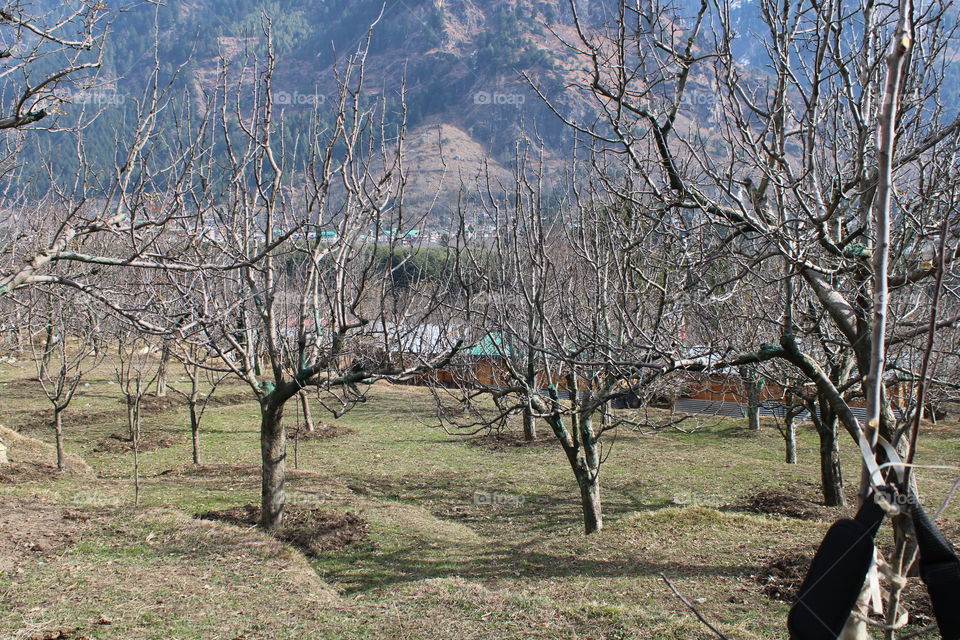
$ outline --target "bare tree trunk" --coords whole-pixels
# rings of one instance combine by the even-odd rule
[[[600,462],[592,426],[592,415],[575,412],[572,417],[577,419],[573,427],[579,434],[579,443],[583,451],[583,455],[576,458],[574,469],[581,492],[581,498],[585,530],[586,535],[598,532],[602,529],[602,515],[599,488],[599,466]],[[575,378],[571,377],[572,387],[572,392],[576,398]]]
[[[567,430],[560,415],[557,414],[546,418],[561,445],[577,481],[580,491],[585,534],[589,535],[602,530],[602,514],[599,487],[599,457],[589,415],[583,416],[576,410],[576,378],[572,373],[568,377],[568,386],[573,389],[571,397],[574,409],[570,416],[571,430]],[[555,409],[559,410],[559,400],[556,387],[551,384],[548,388]]]
[[[786,444],[785,461],[788,464],[797,464],[796,433],[795,417],[792,415],[787,415],[785,419],[785,440]]]
[[[194,465],[200,465],[200,449],[199,426],[199,417],[197,413],[197,405],[195,396],[190,398],[189,407],[191,425],[192,447],[192,460]]]
[[[823,396],[818,396],[818,400],[809,402],[807,407],[819,437],[820,445],[820,464],[822,493],[825,506],[838,507],[845,506],[844,485],[840,460],[839,446],[837,440],[838,418],[829,404],[829,400]]]
[[[534,417],[529,402],[523,413],[523,430],[524,440],[528,442],[532,442],[536,440],[536,426]],[[526,381],[528,390],[535,393],[536,379],[536,369],[535,362],[536,352],[534,348],[529,348],[527,352],[527,360]],[[527,332],[532,334],[532,325]]]
[[[759,376],[753,368],[748,368],[744,380],[744,384],[746,388],[747,404],[747,413],[749,428],[752,431],[760,431],[760,397],[761,385]]]
[[[760,431],[760,415],[759,406],[752,404],[748,407],[748,428],[752,431]]]
[[[306,432],[313,433],[315,429],[315,426],[312,418],[312,414],[309,403],[309,397],[305,392],[301,391],[298,395],[304,419],[304,427]]]
[[[130,424],[130,429],[132,436],[132,443],[134,463],[134,474],[135,506],[139,507],[141,488],[140,484],[139,463],[140,429],[140,399],[142,391],[141,380],[136,380],[136,396],[129,400],[128,417]]]
[[[833,420],[833,426],[820,432],[820,449],[821,479],[824,504],[831,507],[841,507],[846,505],[839,449],[837,439],[836,424]]]
[[[532,414],[529,408],[524,410],[523,417],[523,428],[524,440],[528,442],[532,442],[536,440],[537,435],[536,430],[535,418]]]
[[[171,350],[168,341],[164,341],[162,347],[161,358],[156,382],[155,395],[158,397],[165,397],[167,390],[167,375],[168,365],[171,355]]]
[[[133,444],[134,462],[134,477],[135,499],[135,506],[139,507],[140,501],[140,495],[141,489],[140,485],[139,464],[139,441],[135,440]]]
[[[584,471],[579,471],[577,474],[577,480],[580,488],[584,525],[584,530],[587,535],[601,531],[603,525],[599,485],[596,475],[592,475]]]
[[[54,424],[57,468],[60,473],[66,472],[66,462],[64,448],[62,417],[62,407],[54,406]]]
[[[131,443],[135,441],[136,436],[135,431],[134,404],[134,400],[128,395],[126,399],[127,403],[127,411],[128,433]]]
[[[285,471],[285,435],[282,424],[283,406],[273,406],[267,399],[261,403],[261,440],[262,474],[261,514],[259,526],[267,531],[281,527],[285,499],[284,491]]]

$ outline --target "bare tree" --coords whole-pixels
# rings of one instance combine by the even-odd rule
[[[121,326],[118,337],[118,347],[115,374],[125,400],[128,431],[133,455],[134,504],[139,507],[141,491],[140,468],[140,451],[142,431],[142,401],[152,383],[154,383],[157,375],[157,368],[154,359],[154,346],[131,330]]]
[[[892,322],[913,307],[930,308],[929,283],[945,270],[953,270],[960,251],[958,221],[942,224],[957,189],[956,155],[960,118],[946,114],[941,88],[946,56],[955,27],[949,1],[915,6],[908,1],[897,6],[862,3],[854,13],[847,2],[762,4],[768,80],[753,78],[736,57],[729,3],[702,3],[692,16],[675,9],[655,11],[622,1],[611,29],[592,29],[573,11],[578,37],[571,45],[588,64],[589,78],[582,86],[601,109],[602,124],[590,127],[566,120],[605,150],[615,146],[624,170],[640,175],[645,192],[697,219],[723,239],[727,257],[742,266],[745,277],[755,280],[767,274],[759,265],[775,264],[786,292],[782,307],[757,314],[754,319],[780,334],[779,341],[754,352],[754,360],[786,359],[816,386],[822,402],[855,439],[883,437],[902,447],[913,426],[897,421],[883,371],[889,349],[957,322],[957,315],[929,324],[923,321]],[[814,301],[816,314],[827,322],[832,363],[813,357],[823,336],[794,321],[800,298]],[[710,91],[718,119],[708,132],[698,127],[691,92]],[[937,229],[942,229],[941,259],[918,264],[910,250]],[[890,565],[903,576],[908,568],[906,521],[896,518],[898,545]],[[846,400],[853,394],[866,399],[868,420],[862,425]],[[898,619],[895,588],[887,621]],[[620,190],[623,200],[636,200],[637,193]]]
[[[632,419],[612,407],[650,396],[657,382],[681,368],[704,368],[700,360],[686,357],[683,334],[702,335],[711,313],[686,313],[691,274],[684,263],[688,255],[683,234],[665,231],[642,206],[607,197],[600,183],[573,184],[569,197],[549,204],[544,200],[540,161],[520,152],[514,185],[483,184],[485,212],[497,234],[488,242],[466,248],[479,295],[472,297],[464,316],[471,329],[474,345],[470,356],[457,360],[457,377],[443,381],[457,387],[452,397],[449,389],[436,390],[442,408],[452,402],[460,405],[461,412],[440,411],[444,421],[465,434],[498,427],[513,416],[522,416],[527,437],[531,419],[543,420],[552,432],[569,463],[579,489],[585,532],[589,534],[603,529],[600,489],[601,466],[614,442],[604,436]]]
[[[192,342],[186,341],[182,344],[182,354],[165,340],[163,349],[168,349],[166,357],[174,358],[179,361],[190,385],[185,390],[164,380],[164,385],[186,401],[189,413],[191,434],[192,459],[193,465],[199,465],[201,460],[200,445],[200,428],[203,417],[219,385],[230,375],[230,371],[207,350]],[[158,378],[165,377],[166,371],[165,356],[162,350]]]
[[[42,290],[31,301],[28,312],[29,324],[33,336],[30,342],[39,383],[45,395],[51,404],[58,471],[63,472],[67,471],[64,445],[63,414],[71,403],[85,375],[101,363],[105,354],[105,346],[97,316],[93,309],[77,300],[77,296],[63,296],[56,293]]]
[[[103,108],[91,111],[86,103],[52,120],[51,128],[73,156],[65,165],[75,168],[66,172],[40,154],[39,167],[34,167],[48,187],[45,193],[35,194],[36,184],[20,170],[0,171],[4,191],[0,209],[0,298],[40,285],[76,290],[143,332],[170,335],[187,327],[169,310],[177,305],[176,288],[163,288],[166,272],[186,273],[238,269],[260,259],[273,246],[261,246],[261,252],[243,257],[204,252],[220,192],[211,174],[214,110],[196,112],[192,102],[175,89],[178,72],[164,74],[157,55],[144,74],[142,89],[123,97],[124,126],[116,132],[113,166],[96,166],[88,153],[87,129],[103,112]],[[5,97],[14,91],[18,79],[26,78],[22,96],[11,108],[17,121],[35,121],[47,112],[29,106],[40,100],[69,103],[71,93],[98,82],[90,73],[100,65],[105,7],[102,3],[84,2],[71,14],[65,4],[40,17],[27,16],[25,3],[8,3],[0,16],[0,32],[6,26],[15,37],[28,39],[30,54],[6,73]],[[95,52],[93,62],[69,64],[53,78],[35,84],[29,69],[38,57],[49,63],[66,53],[46,50],[51,45],[82,58]],[[18,160],[19,145],[8,150],[11,162]],[[134,279],[152,286],[135,288],[130,285]],[[62,83],[62,92],[51,93]]]
[[[189,339],[212,350],[231,372],[246,383],[259,402],[262,464],[261,527],[271,530],[282,525],[286,460],[286,437],[283,420],[286,403],[308,388],[316,391],[324,407],[338,415],[365,399],[365,388],[379,379],[403,381],[444,365],[460,347],[442,313],[451,283],[435,282],[407,288],[398,283],[389,256],[397,254],[405,232],[420,221],[409,217],[403,207],[403,113],[393,125],[385,101],[369,102],[362,90],[369,38],[338,67],[336,93],[324,99],[322,108],[331,110],[329,119],[318,112],[296,143],[307,159],[297,166],[283,143],[281,117],[274,99],[274,59],[269,29],[264,30],[265,57],[251,66],[258,80],[243,90],[244,101],[216,103],[218,136],[226,150],[227,188],[218,200],[207,250],[244,266],[238,269],[191,272],[176,280],[172,271],[166,272],[183,299],[198,300],[192,312],[199,320]],[[440,328],[436,334],[424,335],[424,327],[433,324]],[[221,96],[226,94],[227,73],[224,69]]]

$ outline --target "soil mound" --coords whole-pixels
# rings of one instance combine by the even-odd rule
[[[286,435],[289,440],[309,441],[333,439],[355,433],[351,428],[333,424],[316,424],[314,431],[309,431],[301,426],[286,426]]]
[[[93,451],[100,453],[128,453],[134,451],[133,443],[128,433],[114,433],[99,441]],[[138,450],[142,452],[148,452],[173,446],[179,442],[179,438],[173,435],[157,431],[149,431],[141,434]]]
[[[836,508],[826,507],[802,495],[800,491],[789,491],[779,488],[767,488],[742,499],[740,503],[734,506],[738,509],[753,513],[779,516],[805,520],[832,520],[846,516],[846,511]]]
[[[275,537],[302,551],[305,555],[314,556],[322,552],[337,550],[366,540],[369,533],[369,524],[365,519],[355,513],[313,508],[304,508],[288,505],[284,511],[284,523],[281,529],[275,533]],[[197,514],[198,519],[220,521],[239,526],[255,527],[260,515],[260,507],[250,504],[243,506]]]
[[[547,447],[553,445],[556,441],[555,437],[551,434],[539,434],[535,440],[531,441],[525,440],[522,433],[509,431],[511,432],[499,432],[487,434],[479,437],[472,438],[468,441],[471,445],[485,448],[496,451],[502,451],[515,448],[528,447]]]
[[[4,427],[0,427],[0,440],[6,445],[9,462],[0,465],[0,485],[20,484],[27,482],[46,481],[68,475],[87,477],[93,477],[94,473],[81,457],[71,454],[66,455],[66,474],[61,474],[56,467],[56,452],[53,446],[37,439],[26,436]]]
[[[122,410],[85,412],[68,408],[63,415],[64,429],[69,429],[121,420],[126,418],[126,412]],[[18,432],[36,431],[41,430],[53,430],[53,420],[48,411],[44,411],[20,421],[16,426]]]
[[[757,574],[757,579],[761,587],[761,591],[768,597],[779,602],[793,603],[796,599],[801,585],[809,569],[810,564],[817,548],[813,546],[808,546],[784,552],[772,558],[762,566]]]

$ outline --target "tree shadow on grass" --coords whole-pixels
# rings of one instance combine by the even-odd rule
[[[462,557],[456,560],[440,555],[434,555],[417,545],[409,545],[386,552],[358,549],[346,557],[353,568],[342,573],[324,570],[325,579],[339,584],[347,595],[386,588],[392,585],[433,579],[458,577],[468,580],[486,582],[508,579],[541,580],[569,578],[655,579],[662,573],[678,578],[738,578],[755,571],[757,567],[747,564],[732,564],[728,565],[651,559],[642,556],[614,558],[583,557],[572,552],[566,555],[531,549],[527,543],[488,548],[462,547]]]
[[[415,527],[408,532],[387,509],[382,516],[383,526],[400,529],[400,533],[387,533],[387,539],[369,548],[357,548],[321,559],[325,578],[338,583],[349,594],[429,579],[459,577],[469,580],[492,581],[508,579],[597,578],[655,578],[663,571],[674,577],[741,577],[757,568],[732,558],[729,564],[705,562],[694,557],[680,562],[665,553],[636,551],[628,544],[616,540],[621,519],[639,512],[657,511],[664,503],[643,503],[634,495],[610,493],[604,505],[608,530],[596,538],[582,535],[582,518],[576,486],[564,488],[562,497],[557,495],[558,488],[546,486],[521,494],[497,493],[497,487],[479,487],[456,473],[444,473],[425,479],[365,479],[362,496],[393,502],[431,514],[438,521],[463,526],[463,540],[458,542],[456,526],[443,533],[443,539],[431,537],[430,519],[419,533]],[[474,496],[481,494],[479,505]]]
[[[568,484],[550,485],[538,484],[535,489],[492,483],[480,483],[456,472],[433,473],[429,478],[366,478],[353,484],[362,486],[364,495],[398,502],[426,510],[437,518],[454,521],[467,526],[486,536],[498,537],[506,527],[534,537],[553,535],[565,530],[581,531],[583,526],[582,513],[578,487],[571,474]],[[632,492],[612,491],[604,493],[601,489],[605,521],[613,522],[623,515],[658,509],[664,507],[663,500],[645,501]]]

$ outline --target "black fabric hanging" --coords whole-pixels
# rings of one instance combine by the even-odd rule
[[[874,500],[867,500],[854,519],[840,520],[831,527],[817,552],[788,617],[788,626],[791,640],[836,640],[842,631],[862,589],[873,558],[875,537],[886,513]],[[930,596],[942,640],[960,640],[960,559],[950,543],[930,520],[916,499],[910,499],[910,507],[916,533],[919,552],[919,570]]]
[[[912,499],[910,503],[919,551],[919,568],[921,577],[927,588],[934,610],[942,640],[960,640],[960,562],[955,551],[939,530],[930,520],[916,499]]]
[[[874,539],[884,519],[885,511],[873,500],[868,500],[862,506],[854,519],[844,519],[834,523],[826,535],[812,562],[808,573],[800,589],[797,601],[791,609],[788,618],[788,627],[791,640],[835,640],[841,633],[863,587],[874,556]]]

